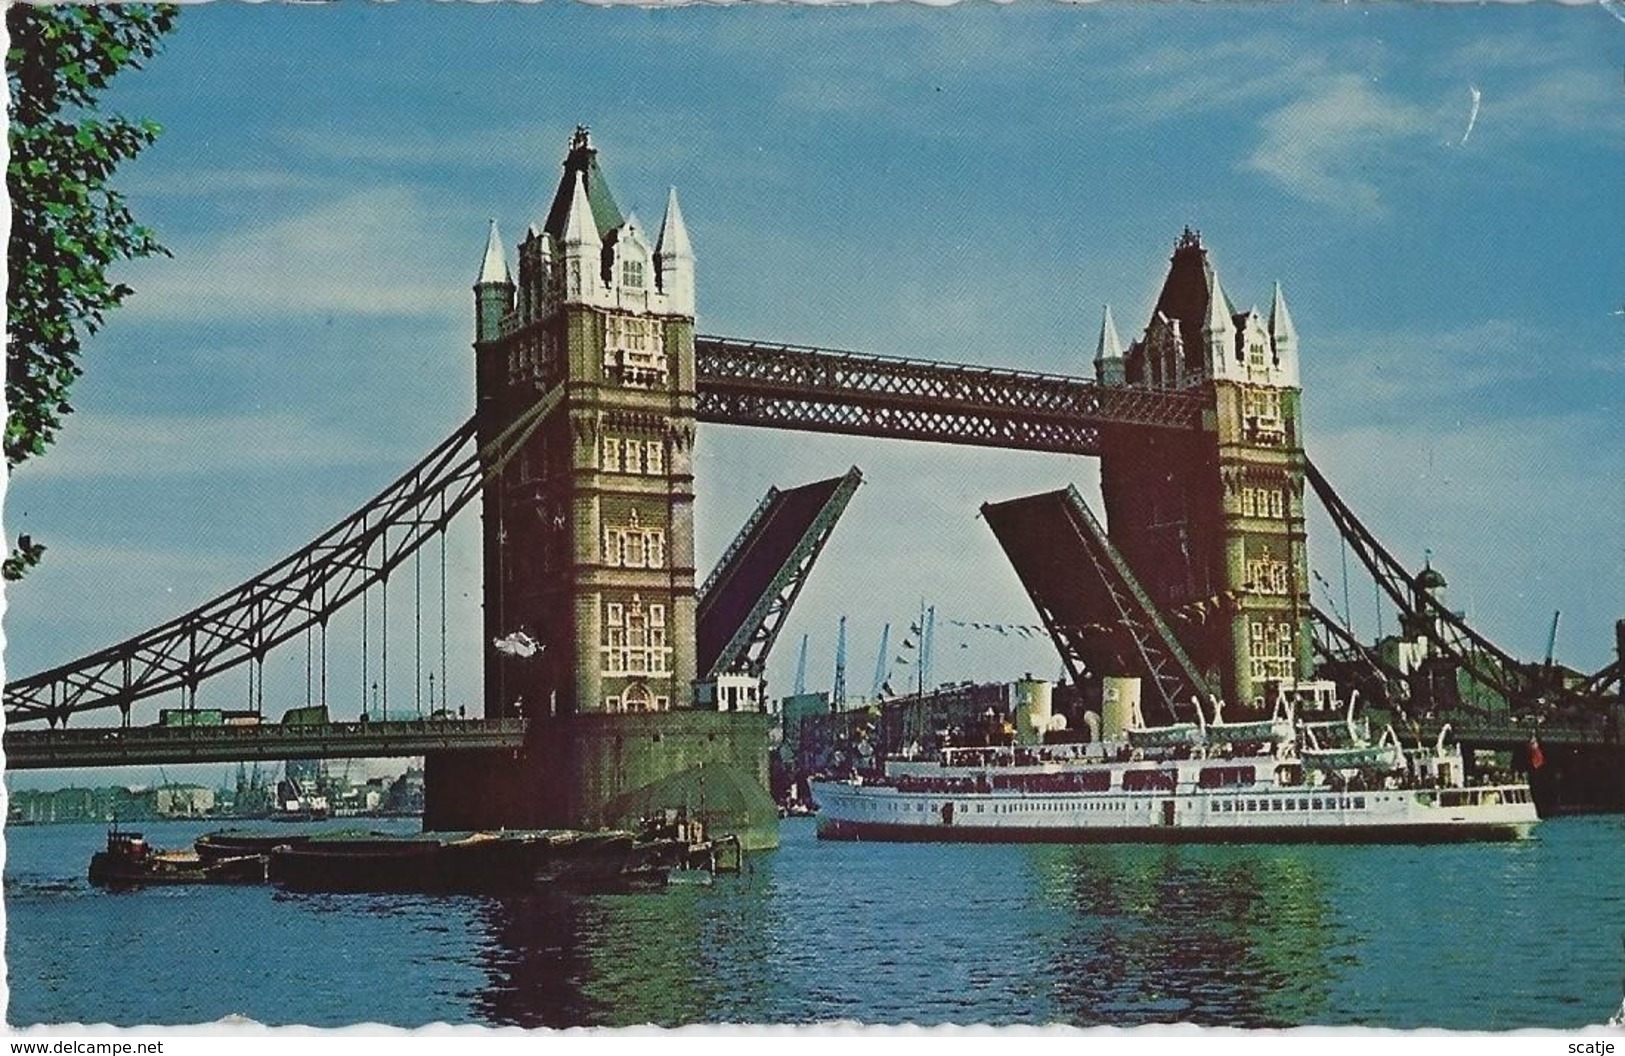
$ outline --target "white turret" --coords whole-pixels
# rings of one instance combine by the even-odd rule
[[[587,195],[583,176],[576,172],[572,177],[571,199],[560,246],[565,283],[563,294],[566,301],[595,301],[601,279],[602,243]]]
[[[488,241],[477,285],[495,284],[504,285],[512,285],[512,276],[501,241],[496,221],[492,219],[489,224]]]
[[[515,288],[494,218],[490,223],[487,244],[478,278],[474,286],[476,314],[476,341],[483,342],[494,340],[499,336],[503,317],[513,309]]]
[[[1231,315],[1229,303],[1216,272],[1213,272],[1209,291],[1207,317],[1204,323],[1203,336],[1208,356],[1207,368],[1211,377],[1233,379],[1244,376],[1236,360],[1237,350],[1237,330]]]
[[[1100,336],[1094,364],[1097,383],[1106,386],[1119,386],[1125,383],[1125,367],[1122,344],[1115,326],[1111,310],[1108,304],[1104,309]]]
[[[1281,284],[1277,281],[1275,285],[1268,326],[1273,352],[1273,362],[1279,372],[1280,384],[1287,387],[1299,388],[1298,336],[1285,302]]]
[[[656,276],[659,288],[666,298],[668,312],[690,317],[695,314],[694,254],[679,205],[675,187],[669,190],[667,206],[655,248]]]

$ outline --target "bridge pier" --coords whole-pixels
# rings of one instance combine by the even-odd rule
[[[658,810],[680,808],[706,820],[712,831],[738,833],[746,850],[773,848],[778,844],[778,808],[768,792],[767,739],[771,715],[690,710],[665,713],[564,715],[541,725],[524,749],[480,752],[464,751],[428,755],[425,764],[425,829],[435,831],[501,828],[635,828],[639,820]]]

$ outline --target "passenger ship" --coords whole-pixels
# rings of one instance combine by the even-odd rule
[[[895,757],[885,760],[881,771],[811,782],[820,839],[943,841],[1420,842],[1524,838],[1538,819],[1527,783],[1467,784],[1460,744],[1447,744],[1448,726],[1434,745],[1404,748],[1390,726],[1373,739],[1368,719],[1355,720],[1353,698],[1328,721],[1302,721],[1284,699],[1271,719],[1225,724],[1218,701],[1210,723],[1197,702],[1198,722],[1146,728],[1135,709],[1124,727],[1091,744],[945,747],[930,758]]]

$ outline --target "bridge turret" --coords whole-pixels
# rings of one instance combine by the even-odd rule
[[[577,302],[594,300],[600,284],[603,242],[596,225],[587,193],[584,173],[574,171],[567,177],[572,183],[568,208],[564,221],[560,248],[564,275],[564,300]]]
[[[1205,374],[1212,379],[1236,380],[1240,373],[1236,359],[1238,351],[1238,329],[1229,303],[1216,272],[1209,266],[1207,270],[1208,284],[1207,315],[1203,328],[1203,340],[1206,353]]]
[[[1281,282],[1277,281],[1274,286],[1268,329],[1273,355],[1273,363],[1279,373],[1280,384],[1285,387],[1300,388],[1298,354],[1298,336],[1283,295]]]
[[[657,240],[655,252],[656,275],[660,290],[667,299],[667,307],[671,313],[691,317],[695,315],[695,258],[679,204],[675,187],[669,189],[665,214]]]
[[[476,341],[482,343],[496,340],[500,335],[502,319],[513,310],[515,287],[495,219],[490,221],[488,240],[478,278],[474,286],[475,302]]]
[[[1108,304],[1104,309],[1100,335],[1094,362],[1096,382],[1104,386],[1120,386],[1125,384],[1125,369],[1122,344],[1115,326],[1111,310]]]

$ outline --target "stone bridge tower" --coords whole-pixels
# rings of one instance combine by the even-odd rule
[[[551,393],[562,393],[518,451],[483,488],[485,717],[528,719],[526,746],[520,753],[448,753],[427,758],[425,828],[627,827],[653,811],[687,806],[753,848],[777,844],[777,813],[766,788],[769,715],[697,709],[692,450],[695,438],[694,256],[675,191],[669,194],[660,230],[652,238],[633,215],[622,216],[585,127],[576,129],[546,218],[519,242],[516,280],[494,222],[474,292],[477,414],[482,443],[514,426]]]
[[[476,293],[477,398],[483,437],[494,436],[556,385],[566,385],[563,406],[550,414],[484,498],[486,717],[667,711],[693,704],[695,617],[691,454],[695,433],[694,256],[674,189],[654,243],[635,217],[623,217],[600,169],[588,132],[580,128],[575,135],[543,227],[530,227],[519,247],[517,283],[513,283],[494,223]]]
[[[1267,316],[1255,307],[1239,313],[1228,299],[1198,234],[1187,229],[1175,247],[1169,270],[1148,326],[1125,351],[1107,308],[1094,364],[1102,385],[1198,391],[1206,404],[1202,429],[1185,435],[1113,426],[1102,434],[1101,477],[1109,534],[1151,596],[1161,606],[1193,659],[1231,704],[1249,704],[1264,694],[1268,682],[1306,677],[1310,670],[1310,615],[1303,507],[1304,467],[1298,339],[1278,283]]]

